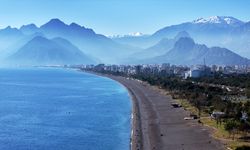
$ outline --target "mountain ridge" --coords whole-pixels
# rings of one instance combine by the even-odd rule
[[[239,26],[243,24],[244,24],[244,22],[240,20],[230,16],[210,16],[212,17],[204,18],[199,18],[191,22],[194,23],[199,23],[197,24],[201,23],[203,24],[208,23],[213,24],[213,23],[217,24],[221,23],[219,24],[225,24],[233,26]]]
[[[62,38],[57,38],[50,40],[44,37],[40,36],[35,37],[29,41],[16,52],[7,58],[8,59],[4,60],[10,64],[23,65],[52,65],[50,64],[57,65],[70,64],[89,63],[95,63],[94,61],[89,58],[76,47],[74,46],[68,41]]]
[[[50,20],[46,23],[38,27],[34,24],[23,25],[18,29],[15,28],[15,33],[19,32],[22,33],[22,37],[17,37],[8,43],[10,44],[2,48],[0,46],[0,51],[6,50],[9,47],[16,47],[11,45],[16,43],[19,41],[24,41],[22,39],[37,33],[41,34],[47,38],[51,39],[57,37],[61,37],[69,41],[77,47],[84,53],[105,63],[117,63],[124,55],[128,55],[135,52],[141,49],[131,46],[118,43],[107,37],[101,34],[95,33],[93,29],[86,28],[73,22],[70,24],[65,23],[59,19],[55,18]],[[4,28],[2,33],[0,29],[0,35],[8,30]],[[109,57],[111,53],[114,57]],[[5,44],[6,41],[3,40]],[[0,38],[1,40],[1,35]]]
[[[239,54],[246,56],[250,59],[250,55],[249,51],[250,47],[249,41],[250,37],[250,27],[249,22],[244,22],[236,18],[229,16],[214,16],[206,18],[199,18],[192,21],[184,22],[179,24],[171,25],[162,28],[158,30],[151,35],[147,37],[119,38],[113,40],[118,42],[135,46],[140,47],[144,49],[151,47],[158,43],[161,40],[165,38],[172,39],[178,33],[182,31],[186,31],[199,43],[203,43],[210,47],[217,46],[224,47],[233,51]]]
[[[176,41],[177,41],[182,37],[190,37],[189,33],[185,31],[182,31],[178,33],[173,39],[165,38],[161,39],[159,42],[152,46],[148,48],[142,50],[142,51],[132,54],[130,57],[136,56],[140,56],[140,59],[144,59],[149,58],[155,56],[159,56],[164,54],[172,48],[173,48],[174,45]]]
[[[30,38],[36,35],[41,35],[49,39],[60,37],[68,41],[84,53],[92,58],[99,60],[103,63],[121,63],[121,60],[135,54],[144,59],[154,56],[154,57],[162,55],[173,47],[177,40],[176,35],[181,33],[185,36],[188,32],[188,36],[193,38],[196,42],[204,44],[209,47],[217,46],[220,47],[224,47],[240,54],[245,54],[244,56],[250,57],[248,50],[250,47],[250,22],[243,22],[238,19],[228,16],[212,16],[214,17],[196,19],[195,21],[188,22],[170,26],[168,26],[157,31],[154,34],[145,36],[139,36],[125,37],[121,39],[111,39],[101,34],[97,34],[93,29],[86,28],[74,22],[67,24],[57,18],[49,20],[49,21],[39,27],[34,24],[23,25],[19,29],[8,27],[4,29],[0,29],[0,51],[2,52],[7,50],[14,52],[27,43]],[[143,48],[138,47],[135,45],[144,45]]]
[[[202,44],[196,44],[192,38],[188,37],[182,37],[175,43],[174,47],[163,55],[144,60],[141,60],[141,63],[168,63],[180,65],[189,65],[202,64],[204,59],[205,59],[207,64],[210,65],[245,65],[245,64],[250,62],[250,60],[239,55],[225,48],[215,47],[208,48],[206,45]]]

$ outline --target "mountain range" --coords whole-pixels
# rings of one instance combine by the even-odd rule
[[[71,64],[108,63],[144,63],[155,63],[170,62],[176,64],[192,64],[199,63],[205,58],[208,64],[243,64],[249,61],[237,54],[250,58],[249,48],[250,50],[250,22],[244,22],[232,17],[216,16],[207,18],[199,18],[193,21],[165,27],[157,31],[151,35],[143,35],[138,33],[134,35],[128,36],[110,38],[100,34],[95,33],[93,29],[90,29],[75,23],[67,24],[58,19],[52,19],[39,27],[34,24],[23,25],[19,29],[10,27],[10,26],[0,30],[0,60],[2,63],[27,64]],[[185,38],[185,42],[189,43],[193,47],[183,48],[177,46],[183,44],[183,38]],[[197,44],[198,43],[203,43],[203,45]],[[197,41],[193,43],[190,41]]]
[[[140,50],[140,48],[136,48],[131,46],[118,43],[112,40],[101,34],[97,34],[91,29],[86,28],[75,23],[68,25],[58,19],[53,19],[38,28],[35,24],[24,25],[19,29],[8,27],[4,29],[0,30],[0,39],[2,47],[0,45],[0,52],[3,52],[4,57],[8,57],[18,50],[28,42],[37,36],[43,36],[48,39],[51,39],[59,37],[64,39],[68,41],[87,55],[93,58],[99,62],[117,63],[117,59],[118,60],[126,55],[128,55]],[[112,54],[112,56],[109,55]]]
[[[6,61],[10,64],[23,65],[50,65],[54,64],[58,65],[71,64],[92,64],[96,62],[90,58],[86,55],[83,52],[66,40],[61,38],[55,38],[50,40],[45,38],[41,36],[37,36],[31,40],[23,46],[12,55],[8,57],[7,57]]]
[[[205,60],[207,65],[211,65],[215,64],[220,65],[245,65],[249,63],[249,59],[242,57],[239,55],[225,48],[215,47],[208,48],[207,46],[203,44],[199,44],[195,43],[193,39],[189,37],[180,37],[179,40],[175,42],[174,47],[162,55],[142,60],[140,60],[140,62],[153,64],[162,63],[168,62],[168,63],[180,65],[190,65],[203,64]]]
[[[170,26],[165,27],[157,31],[151,35],[146,37],[116,38],[112,39],[121,43],[130,45],[140,47],[145,49],[154,45],[160,41],[165,38],[172,38],[180,32],[184,31],[188,32],[193,39],[199,43],[203,43],[210,47],[214,46],[218,46],[226,48],[231,50],[239,54],[250,58],[250,52],[249,54],[250,44],[250,22],[244,22],[240,20],[233,17],[223,16],[214,16],[207,18],[199,18],[192,21]]]
[[[174,47],[174,45],[180,38],[185,37],[190,37],[189,33],[188,33],[185,31],[180,31],[173,39],[165,38],[161,39],[159,42],[152,46],[136,53],[135,53],[129,57],[138,56],[140,56],[139,59],[145,59],[147,58],[159,56],[164,54],[170,50],[170,49]]]

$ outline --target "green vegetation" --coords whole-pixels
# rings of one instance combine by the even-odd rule
[[[164,77],[156,75],[137,74],[132,77],[146,82],[152,85],[158,86],[162,89],[165,89],[171,93],[172,97],[178,101],[184,108],[194,114],[196,114],[201,117],[199,122],[214,128],[216,130],[214,134],[216,138],[224,139],[231,142],[227,142],[231,148],[235,148],[246,145],[250,147],[248,136],[249,138],[250,124],[250,118],[245,118],[245,120],[242,119],[242,114],[245,113],[249,116],[250,114],[250,101],[233,101],[226,99],[229,97],[236,94],[233,92],[225,89],[219,86],[211,86],[208,84],[196,84],[202,81],[194,81],[194,79],[184,80],[178,77]],[[225,113],[225,116],[212,119],[210,118],[210,114],[214,111],[220,111]],[[228,83],[228,85],[236,85],[232,84]],[[234,80],[231,81],[234,82]]]
[[[250,73],[246,74],[228,74],[228,75],[216,73],[213,77],[191,78],[188,80],[192,81],[208,83],[212,84],[225,85],[234,87],[245,88],[249,88],[250,86]]]
[[[250,146],[240,146],[242,147],[237,147],[236,150],[249,150],[250,148]]]

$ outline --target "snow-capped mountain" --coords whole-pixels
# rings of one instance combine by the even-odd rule
[[[175,35],[182,31],[187,31],[197,42],[206,44],[209,46],[219,46],[228,48],[237,51],[237,52],[246,51],[249,49],[247,48],[243,48],[241,43],[239,46],[231,46],[231,44],[227,41],[232,42],[230,34],[238,28],[237,31],[239,30],[246,27],[244,27],[246,23],[236,18],[229,16],[210,16],[212,17],[204,18],[199,18],[195,20],[182,23],[174,25],[167,26],[157,31],[151,35],[145,36],[121,37],[117,37],[111,38],[117,42],[124,44],[142,48],[144,49],[152,46],[156,44],[160,41],[165,38],[169,38],[171,39],[175,37]]]
[[[240,20],[233,17],[227,16],[210,16],[212,17],[204,18],[199,18],[193,21],[192,23],[197,24],[208,24],[206,23],[213,24],[224,24],[234,26],[238,26],[244,24],[244,22]]]
[[[134,33],[129,33],[128,36],[133,36],[138,37],[139,36],[143,36],[144,34],[140,32],[132,32]]]
[[[113,35],[107,37],[114,39],[112,38],[120,38],[133,37],[139,37],[146,36],[146,35],[140,32],[133,32],[128,34],[122,35]]]
[[[249,31],[250,27],[244,22],[240,20],[233,17],[225,16],[215,16],[211,17],[205,18],[200,18],[193,21],[183,23],[175,25],[168,26],[157,31],[153,35],[146,39],[144,43],[155,43],[159,42],[162,38],[172,38],[178,33],[182,31],[186,31],[199,43],[203,43],[210,47],[215,46],[225,47],[226,48],[232,50],[237,53],[246,56],[250,59],[249,48],[250,48],[249,43],[250,32]]]

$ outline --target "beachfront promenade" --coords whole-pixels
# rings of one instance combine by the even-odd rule
[[[115,80],[119,82],[125,86],[129,91],[133,99],[134,107],[133,113],[134,119],[133,124],[132,147],[133,150],[137,150],[141,149],[146,150],[216,150],[223,149],[222,144],[217,141],[210,136],[209,130],[205,127],[197,123],[197,120],[184,120],[184,118],[190,114],[182,108],[174,108],[170,105],[173,101],[171,97],[162,94],[157,90],[146,84],[141,83],[137,81],[118,76],[104,75]]]

